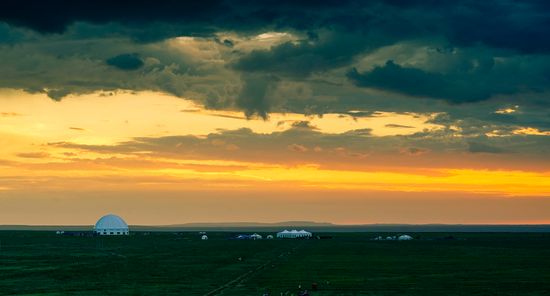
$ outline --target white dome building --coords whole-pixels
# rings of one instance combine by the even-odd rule
[[[128,225],[126,223],[123,219],[115,215],[110,214],[103,217],[95,224],[94,230],[94,234],[105,235],[128,235],[129,233]]]

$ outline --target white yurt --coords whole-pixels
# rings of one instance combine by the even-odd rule
[[[389,236],[385,239],[388,240],[393,240],[393,238]]]
[[[405,234],[400,236],[399,236],[398,240],[410,240],[414,239],[410,236]]]
[[[252,236],[251,234],[251,238],[255,240],[256,239],[262,239],[262,236],[256,233],[255,232]]]
[[[201,239],[203,240],[207,240],[208,239],[207,235],[202,235]]]
[[[98,220],[94,227],[94,234],[105,235],[129,235],[129,230],[128,226],[124,220],[118,216],[110,214],[105,216]]]
[[[269,239],[273,239],[274,238],[273,235],[269,235],[265,238]]]

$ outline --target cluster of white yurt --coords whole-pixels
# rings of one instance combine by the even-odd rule
[[[401,241],[406,240],[410,240],[414,239],[410,236],[406,234],[402,234],[404,235],[393,236],[389,236],[385,239],[388,240],[397,240]],[[374,240],[382,240],[384,239],[380,236],[378,236],[373,239]]]
[[[116,215],[110,214],[105,216],[104,216],[98,220],[93,229],[94,235],[129,235],[129,230],[128,226],[124,220]],[[295,230],[290,230],[292,231],[285,230],[281,232],[277,233],[277,238],[307,238],[312,237],[312,233],[302,229],[301,231]],[[262,235],[256,233],[249,235],[250,239],[262,239]],[[198,233],[200,234],[202,240],[208,240],[208,237],[204,231],[202,231]],[[275,237],[273,235],[269,235],[265,238],[269,239],[273,239]],[[57,231],[56,234],[63,234],[63,231]],[[388,239],[392,239],[389,236]]]
[[[312,237],[312,233],[306,231],[302,229],[301,231],[293,230],[289,231],[285,230],[281,232],[277,233],[277,238],[297,238]]]
[[[98,220],[98,221],[95,225],[93,230],[94,234],[103,235],[129,235],[129,230],[128,226],[124,220],[118,216],[110,214],[105,216]]]

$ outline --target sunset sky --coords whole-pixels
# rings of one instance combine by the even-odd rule
[[[0,9],[0,225],[92,225],[104,214],[117,214],[131,225],[161,225],[197,222],[253,222],[310,221],[344,224],[394,223],[503,224],[550,224],[550,2],[530,0],[458,1],[411,0],[347,1],[208,1],[109,1],[11,2]]]

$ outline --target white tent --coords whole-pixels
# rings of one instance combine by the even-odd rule
[[[290,237],[290,235],[289,237],[290,232],[286,230],[283,231],[278,233],[277,234],[277,238]]]
[[[385,239],[388,240],[393,240],[393,238],[389,236]]]
[[[251,234],[251,238],[254,239],[262,239],[262,236],[256,233],[255,232],[252,236]]]
[[[207,240],[209,238],[205,235],[204,235],[200,238],[203,240]]]
[[[265,238],[269,239],[273,239],[274,238],[273,235],[269,235]]]
[[[298,232],[300,236],[298,237],[311,237],[312,235],[312,233],[306,231],[302,229],[303,230],[301,230]]]
[[[414,239],[410,236],[405,234],[400,236],[399,236],[398,240],[410,240]]]
[[[290,231],[284,230],[284,231],[277,233],[277,237],[280,238],[296,238],[311,237],[312,235],[311,233],[304,230],[299,230],[301,231],[294,230]]]

